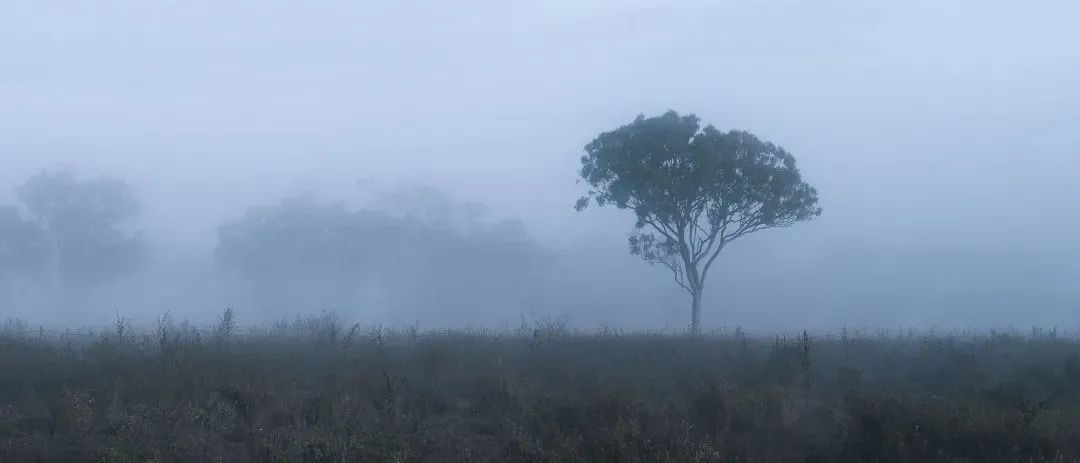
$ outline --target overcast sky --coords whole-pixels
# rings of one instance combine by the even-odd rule
[[[817,222],[771,233],[746,246],[815,259],[841,251],[856,255],[865,250],[936,253],[946,249],[990,259],[1014,259],[1013,250],[1055,268],[1080,259],[1077,174],[1080,170],[1080,3],[1069,1],[746,1],[640,0],[301,2],[280,0],[178,1],[114,0],[75,1],[9,0],[0,7],[0,197],[36,170],[61,166],[122,177],[135,186],[146,204],[146,224],[160,240],[196,242],[210,239],[217,223],[248,206],[307,188],[350,199],[415,186],[431,186],[488,206],[493,214],[520,218],[535,237],[554,246],[586,243],[623,249],[629,218],[616,212],[577,214],[571,206],[582,190],[574,183],[583,145],[600,132],[628,122],[638,113],[691,112],[722,129],[748,129],[794,153],[807,180],[819,188],[824,214]]]

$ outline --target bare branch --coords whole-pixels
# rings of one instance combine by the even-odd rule
[[[685,276],[680,265],[675,261],[669,257],[659,261],[673,272],[675,282],[685,290],[691,294],[693,294],[693,290],[687,284],[685,280]]]
[[[763,210],[758,209],[755,213],[741,221],[739,228],[729,236],[724,237],[724,242],[730,242],[744,235],[758,231],[765,228],[769,228],[770,224],[763,222],[764,214]]]
[[[654,219],[650,218],[645,218],[647,219],[642,219],[642,222],[649,225],[653,227],[653,229],[659,233],[667,239],[673,242],[679,241],[674,237],[675,233],[666,223],[658,222]]]

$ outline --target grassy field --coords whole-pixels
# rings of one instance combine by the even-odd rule
[[[334,315],[324,314],[240,331],[230,314],[218,326],[201,329],[165,318],[145,332],[134,331],[121,319],[112,330],[57,333],[9,319],[0,332],[0,461],[258,461],[459,462],[856,461],[1079,461],[1080,445],[1080,343],[1054,332],[1010,333],[860,333],[846,329],[834,335],[749,336],[739,330],[694,338],[671,333],[573,332],[557,321],[545,320],[505,332],[399,330],[343,325]]]

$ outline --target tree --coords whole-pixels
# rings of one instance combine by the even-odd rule
[[[143,245],[139,236],[124,230],[124,226],[138,217],[140,206],[129,186],[123,181],[103,177],[81,181],[68,173],[55,173],[43,172],[31,178],[17,190],[18,196],[38,227],[43,231],[47,245],[55,256],[55,270],[67,289],[82,290],[133,270],[143,257]]]
[[[44,230],[41,226],[31,221],[24,220],[16,207],[5,206],[0,208],[0,278],[9,273],[20,273],[25,274],[44,268],[49,258],[50,254]]]
[[[243,217],[223,224],[219,227],[216,253],[218,262],[261,284],[277,285],[290,280],[309,279],[318,280],[337,279],[355,274],[359,267],[364,243],[355,232],[353,215],[342,203],[317,201],[314,197],[306,195],[284,199],[273,207],[251,207]]]
[[[409,207],[413,200],[395,201],[391,211],[371,209],[352,210],[342,203],[325,201],[309,195],[288,198],[272,206],[251,208],[240,218],[224,223],[219,229],[216,257],[222,268],[230,271],[247,288],[250,301],[267,310],[289,310],[317,308],[348,308],[367,303],[383,308],[443,310],[446,318],[461,322],[467,315],[457,310],[511,306],[536,280],[534,275],[543,265],[545,254],[524,233],[523,227],[515,221],[480,222],[471,215],[458,217],[458,204],[439,195],[425,194],[420,201],[438,198],[443,206],[437,215],[400,213],[426,209]],[[433,313],[424,317],[429,320],[440,314]]]
[[[669,111],[661,116],[649,118],[639,115],[632,123],[601,134],[585,147],[580,176],[590,187],[588,193],[578,200],[576,208],[582,211],[592,200],[599,206],[610,205],[635,212],[637,222],[629,240],[630,251],[651,264],[661,264],[673,272],[676,283],[691,295],[691,332],[700,333],[700,310],[706,278],[720,252],[729,244],[741,237],[767,228],[786,227],[819,215],[817,191],[802,179],[793,156],[779,146],[763,141],[746,131],[721,132],[710,125],[700,129],[698,117]]]

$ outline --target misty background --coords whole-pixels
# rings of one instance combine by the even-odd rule
[[[704,298],[704,325],[758,329],[833,328],[843,325],[986,327],[1007,325],[1076,326],[1080,321],[1080,254],[1076,175],[1080,170],[1080,33],[1073,27],[1080,5],[1068,1],[996,2],[699,1],[377,2],[329,1],[303,5],[281,0],[158,2],[123,0],[64,3],[16,0],[0,8],[0,206],[17,204],[16,188],[44,170],[89,179],[102,175],[125,181],[143,207],[135,223],[149,256],[139,270],[72,299],[43,286],[0,294],[0,314],[49,323],[102,323],[120,314],[145,321],[169,309],[175,316],[208,321],[231,305],[246,322],[326,309],[356,321],[450,326],[516,324],[521,316],[562,315],[578,326],[685,327],[687,299],[662,268],[649,266],[626,251],[633,214],[614,210],[572,210],[584,187],[576,184],[582,147],[600,132],[669,109],[695,114],[721,129],[745,129],[785,147],[797,158],[804,178],[819,190],[824,214],[810,223],[756,234],[723,251]],[[338,224],[298,230],[361,230],[354,267],[301,266],[292,254],[251,252],[221,258],[222,229],[260,212],[276,218],[304,200],[322,215],[292,222]]]

